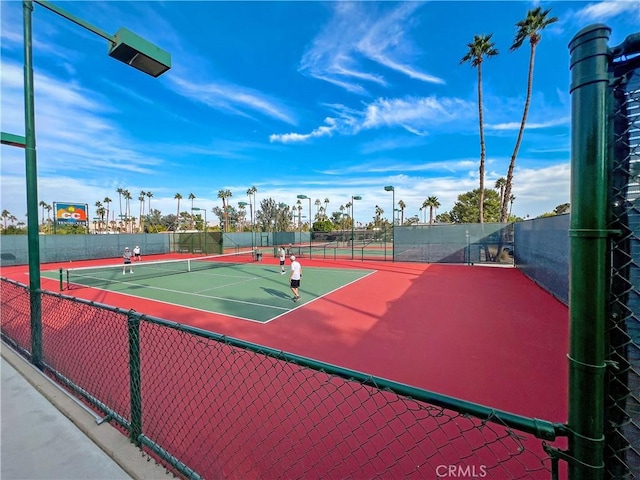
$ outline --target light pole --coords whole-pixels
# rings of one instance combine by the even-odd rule
[[[352,221],[352,233],[351,237],[352,249],[352,261],[354,258],[354,229],[355,225],[354,208],[354,201],[357,200],[362,200],[362,196],[352,196],[351,199],[351,203],[352,215],[351,213]]]
[[[395,221],[395,191],[394,186],[385,186],[384,189],[386,191],[391,191],[392,193],[392,237],[394,233]],[[392,248],[392,261],[396,260],[395,259],[393,245]],[[386,234],[385,237],[385,258],[386,256],[386,243],[387,245],[386,238]]]
[[[385,186],[384,189],[386,191],[391,191],[392,193],[392,226],[396,225],[395,224],[395,191],[394,186]]]
[[[24,52],[24,94],[25,116],[25,146],[27,221],[29,268],[29,278],[32,355],[31,362],[37,366],[42,366],[42,325],[40,283],[40,261],[38,223],[37,166],[35,123],[35,113],[32,44],[32,15],[34,2],[110,41],[108,55],[121,61],[152,76],[157,77],[171,68],[171,57],[169,53],[150,43],[128,30],[121,28],[114,35],[110,35],[46,1],[40,0],[23,0]]]
[[[206,238],[207,218],[206,213],[207,213],[206,209],[202,208],[194,207],[191,208],[191,214],[193,218],[193,211],[204,211],[204,215],[203,236],[202,247],[203,253],[205,255],[208,253],[206,247]]]
[[[305,195],[297,195],[298,200],[299,199],[308,199],[309,203],[309,215],[308,219],[309,223],[309,259],[311,259],[312,253],[312,228],[311,207],[311,198]]]
[[[203,208],[193,207],[191,209],[193,213],[193,211],[203,211],[204,213],[204,220],[203,231],[206,232],[207,226],[207,214],[206,216],[207,210]]]

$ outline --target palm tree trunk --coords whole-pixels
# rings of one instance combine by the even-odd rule
[[[483,128],[483,121],[482,78],[482,62],[478,62],[478,103],[479,125],[481,152],[479,171],[479,222],[484,223],[484,198],[485,194],[484,189],[485,165],[486,152]]]
[[[501,204],[500,222],[505,223],[508,221],[508,208],[507,204],[511,194],[514,166],[523,135],[529,109],[532,90],[535,50],[536,46],[533,42],[531,46],[526,99],[519,131],[517,139],[508,169],[506,180],[504,195]]]

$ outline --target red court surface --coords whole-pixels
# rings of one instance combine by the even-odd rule
[[[302,258],[303,267],[360,268],[376,270],[374,274],[307,304],[267,324],[262,324],[89,288],[73,290],[72,295],[101,303],[135,311],[311,358],[361,372],[514,413],[555,422],[566,421],[567,398],[568,308],[514,268],[431,264],[319,260]],[[2,275],[28,285],[27,266],[2,268]],[[59,282],[43,279],[41,288],[55,292],[59,290]],[[74,267],[114,263],[113,259],[91,262],[73,262]],[[42,271],[71,266],[66,264],[42,265]],[[276,259],[266,258],[263,263],[278,268]],[[179,257],[166,256],[144,257],[148,261]],[[305,282],[313,282],[312,278],[304,277],[301,290],[303,296]],[[282,277],[283,291],[288,291],[286,275]]]

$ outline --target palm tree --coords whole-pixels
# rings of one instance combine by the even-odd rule
[[[122,218],[122,194],[124,193],[124,189],[120,187],[116,190],[119,196],[119,204],[120,212],[119,211],[120,218],[120,222]]]
[[[47,224],[50,228],[51,226],[51,210],[53,210],[53,207],[50,205],[48,204],[44,207],[47,211]],[[50,229],[49,230],[50,232]]]
[[[481,153],[480,155],[479,176],[479,222],[483,224],[484,218],[484,214],[483,210],[484,202],[484,188],[485,166],[486,152],[484,136],[483,109],[482,84],[482,65],[484,58],[498,55],[498,50],[494,48],[494,43],[491,42],[492,34],[487,35],[475,35],[472,43],[467,44],[469,50],[459,63],[471,62],[472,67],[476,67],[478,76],[477,94],[478,96],[478,111]]]
[[[123,196],[125,199],[125,230],[127,226],[128,227],[130,220],[130,201],[132,198],[131,194],[126,188],[123,192]]]
[[[107,225],[108,225],[110,214],[110,204],[112,201],[109,197],[105,197],[103,201],[106,205],[106,217]]]
[[[151,207],[150,203],[152,196],[153,198],[153,193],[147,190],[146,195],[149,200],[148,201],[148,211],[151,215]]]
[[[504,200],[504,189],[506,184],[506,180],[504,177],[500,177],[500,178],[496,180],[494,187],[494,188],[499,190],[500,200],[500,208],[502,208],[502,204]]]
[[[401,215],[401,219],[400,226],[402,226],[404,222],[404,210],[406,207],[405,201],[401,200],[398,203],[398,205],[400,209]]]
[[[139,226],[139,230],[143,232],[143,224],[144,206],[146,197],[146,193],[147,192],[141,191],[139,196],[138,199],[140,202],[140,207]]]
[[[229,231],[229,218],[226,199],[232,197],[232,193],[229,189],[219,190],[217,197],[222,199],[223,205],[223,213],[225,221],[224,229],[225,233]]]
[[[96,209],[96,213],[100,218],[100,219],[98,223],[98,232],[102,232],[102,225],[104,221],[104,216],[106,212],[106,209],[101,205]],[[96,202],[99,203],[101,202]]]
[[[530,53],[527,86],[527,91],[525,103],[519,131],[508,169],[503,200],[501,207],[500,222],[506,222],[508,218],[507,201],[511,196],[513,173],[526,122],[531,99],[533,79],[534,64],[536,48],[541,39],[541,31],[549,25],[558,21],[558,17],[548,17],[551,9],[543,10],[540,6],[528,11],[525,19],[517,23],[518,30],[510,50],[514,51],[521,47],[525,40],[529,38],[530,48]]]
[[[384,210],[380,207],[377,205],[375,207],[375,224],[376,226],[379,224],[381,215],[384,213]]]
[[[330,202],[328,198],[326,198],[324,199],[325,209],[325,214],[323,218],[327,219],[327,215],[326,217],[328,210],[328,205]]]
[[[429,218],[430,216],[429,224],[433,224],[433,217],[434,209],[438,209],[441,205],[439,202],[438,198],[435,196],[430,196],[423,202],[422,206],[425,210],[428,206],[430,213]]]
[[[6,230],[7,228],[7,222],[8,218],[12,216],[10,212],[6,209],[2,211],[1,216],[3,220],[4,229]]]
[[[322,202],[321,203],[320,199],[316,199],[314,203],[314,204],[316,207],[316,217],[319,218],[320,214],[320,206]]]
[[[183,198],[181,194],[180,193],[176,193],[174,196],[174,199],[177,199],[177,204],[176,223],[176,232],[179,228],[180,208],[180,200]]]
[[[250,202],[250,212],[252,228],[252,232],[253,232],[254,224],[254,211],[257,216],[257,214],[255,202],[255,193],[257,192],[257,188],[253,185],[251,188],[247,190],[247,195],[249,196]],[[251,202],[251,197],[253,194],[253,205]]]
[[[192,229],[194,224],[193,213],[193,202],[196,197],[193,193],[190,193],[188,197],[191,201],[191,227]]]
[[[45,208],[47,204],[42,199],[39,203],[39,207],[40,205],[42,208],[42,224],[44,228],[44,226],[45,221],[44,214]]]
[[[100,216],[99,211],[102,207],[102,203],[99,201],[98,200],[95,204],[96,210],[96,215]],[[100,231],[101,226],[99,223],[98,230]]]
[[[516,198],[514,195],[510,195],[509,200],[510,204],[509,213],[509,217],[510,219],[511,215],[513,203]]]

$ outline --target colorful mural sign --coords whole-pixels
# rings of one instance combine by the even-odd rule
[[[80,225],[87,226],[88,222],[87,214],[88,210],[88,204],[60,203],[54,202],[55,217],[58,224]]]

